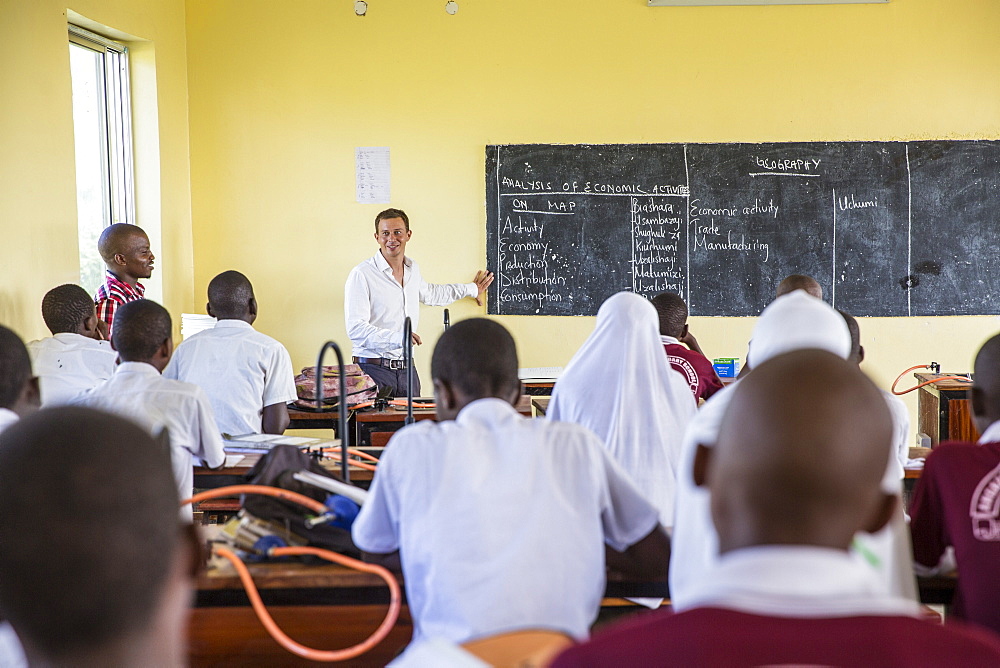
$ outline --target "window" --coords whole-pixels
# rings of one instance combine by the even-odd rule
[[[134,223],[131,117],[127,47],[76,26],[69,25],[69,43],[75,142],[81,284],[92,292],[103,282],[104,264],[97,251],[97,241],[104,228],[113,223]]]

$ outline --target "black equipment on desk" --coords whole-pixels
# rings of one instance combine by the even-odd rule
[[[332,347],[336,355],[339,368],[339,400],[338,404],[339,424],[339,434],[341,441],[341,474],[344,482],[350,482],[350,477],[348,456],[349,440],[349,433],[347,427],[347,393],[346,372],[343,355],[339,346],[336,342],[329,340],[322,346],[317,359],[316,372],[317,385],[316,390],[316,411],[322,410],[323,404],[323,377],[322,373],[323,361],[326,351]]]
[[[413,409],[413,354],[412,325],[410,317],[406,317],[404,324],[404,339],[403,343],[404,355],[406,362],[407,404],[407,415],[404,421],[404,425],[414,424]]]
[[[445,308],[444,311],[444,330],[447,331],[450,327],[450,316],[449,309]]]

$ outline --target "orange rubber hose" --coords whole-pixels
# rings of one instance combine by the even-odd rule
[[[373,634],[366,640],[348,648],[337,650],[320,650],[307,647],[297,642],[284,633],[274,621],[264,605],[247,567],[237,555],[227,548],[216,546],[215,552],[230,561],[236,570],[243,584],[255,612],[268,633],[289,652],[310,660],[326,662],[341,661],[356,657],[372,648],[384,639],[397,621],[401,607],[401,594],[399,584],[389,571],[378,565],[365,563],[330,551],[311,547],[294,547],[274,548],[267,554],[276,556],[311,555],[361,571],[376,574],[386,582],[390,591],[390,602],[385,618]]]
[[[946,380],[956,380],[970,382],[969,378],[965,376],[941,376],[931,380],[925,381],[907,389],[900,391],[896,391],[896,386],[903,376],[915,370],[929,368],[929,365],[916,365],[902,372],[892,384],[891,390],[894,395],[900,396],[934,383]]]
[[[357,460],[352,460],[351,461],[349,457],[349,465],[373,472],[376,471],[376,467]],[[339,452],[329,453],[326,456],[339,462],[341,459]]]
[[[189,498],[181,501],[180,505],[192,504],[211,499],[240,494],[259,494],[273,497],[297,503],[321,515],[329,511],[326,506],[320,502],[293,491],[268,486],[247,484],[245,485],[233,485],[204,491]]]

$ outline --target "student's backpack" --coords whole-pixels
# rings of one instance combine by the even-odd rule
[[[288,532],[306,540],[309,545],[327,549],[353,557],[360,557],[360,551],[353,543],[349,530],[327,524],[311,527],[306,526],[306,519],[312,513],[308,509],[293,502],[256,494],[242,496],[242,506],[244,511],[256,517],[282,526]],[[293,479],[295,473],[305,470],[322,476],[339,480],[339,477],[324,468],[311,456],[293,445],[281,444],[269,451],[246,475],[248,484],[265,485],[290,490],[323,503],[330,493],[314,486]]]
[[[345,365],[348,407],[375,399],[377,395],[377,386],[373,379],[362,371],[361,366],[354,364]],[[298,399],[295,403],[298,408],[314,409],[317,396],[317,381],[314,367],[305,367],[295,378],[295,382]],[[323,366],[322,374],[323,403],[327,405],[336,404],[340,398],[339,366]]]

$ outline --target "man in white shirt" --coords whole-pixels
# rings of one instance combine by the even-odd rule
[[[110,380],[78,399],[79,403],[130,418],[154,434],[167,428],[170,442],[173,471],[181,499],[193,494],[193,468],[196,458],[210,468],[220,468],[225,460],[221,436],[212,413],[211,405],[203,391],[196,385],[162,377],[161,373],[169,361],[173,348],[170,314],[156,302],[143,299],[121,305],[116,311],[112,342],[122,361]],[[191,505],[186,505],[180,511],[182,517],[191,518]]]
[[[584,639],[597,614],[605,585],[606,549],[610,565],[653,580],[664,578],[670,543],[655,510],[602,447],[601,441],[588,430],[575,424],[521,418],[512,407],[520,395],[515,344],[509,333],[498,323],[478,318],[457,323],[439,339],[431,362],[439,422],[422,422],[399,431],[381,459],[369,496],[353,526],[353,541],[368,555],[381,555],[384,562],[400,559],[414,626],[414,645],[435,638],[459,644],[478,637],[519,629],[546,628]]]
[[[0,432],[29,413],[37,410],[40,404],[38,381],[32,374],[31,361],[25,345],[18,335],[11,330],[0,325]]]
[[[41,307],[43,319],[53,336],[28,343],[28,348],[40,385],[42,406],[52,406],[70,403],[74,398],[109,379],[114,371],[118,356],[107,339],[107,324],[98,318],[93,300],[82,287],[74,284],[65,284],[52,289],[43,298]]]
[[[702,407],[691,422],[682,442],[673,531],[673,547],[670,569],[671,600],[675,609],[682,610],[690,606],[690,592],[706,577],[711,566],[718,558],[718,538],[710,518],[708,492],[695,485],[691,474],[695,453],[699,445],[712,446],[718,439],[720,426],[736,387],[743,383],[742,379],[712,396]],[[852,343],[848,326],[841,314],[825,303],[800,289],[778,298],[764,310],[753,332],[748,360],[753,367],[784,353],[808,348],[824,350],[846,360],[851,357]],[[909,551],[905,544],[905,528],[895,521],[876,535],[858,534],[855,557],[866,561],[869,567],[878,572],[887,591],[902,596],[916,596],[912,568],[900,566],[910,563]],[[884,484],[887,493],[900,494],[900,479],[895,454],[886,461]],[[798,380],[789,377],[790,384]]]
[[[226,271],[213,278],[208,287],[208,314],[219,319],[213,328],[194,334],[178,346],[163,373],[164,377],[195,384],[202,388],[209,397],[217,424],[223,433],[238,435],[253,433],[282,434],[289,423],[287,403],[297,399],[293,370],[289,354],[282,343],[252,328],[259,309],[249,278],[237,271]]]
[[[417,263],[405,255],[405,247],[412,235],[406,213],[398,209],[386,209],[375,217],[375,238],[381,248],[375,255],[356,266],[349,274],[345,288],[345,318],[348,335],[352,343],[354,361],[382,388],[388,388],[397,396],[406,394],[406,361],[404,357],[403,338],[405,317],[411,317],[412,343],[420,346],[421,340],[417,332],[419,321],[419,303],[435,306],[444,306],[464,297],[473,297],[481,306],[483,293],[493,281],[493,273],[478,271],[473,282],[465,284],[431,284],[423,280]],[[420,395],[420,381],[413,369],[414,395]]]

